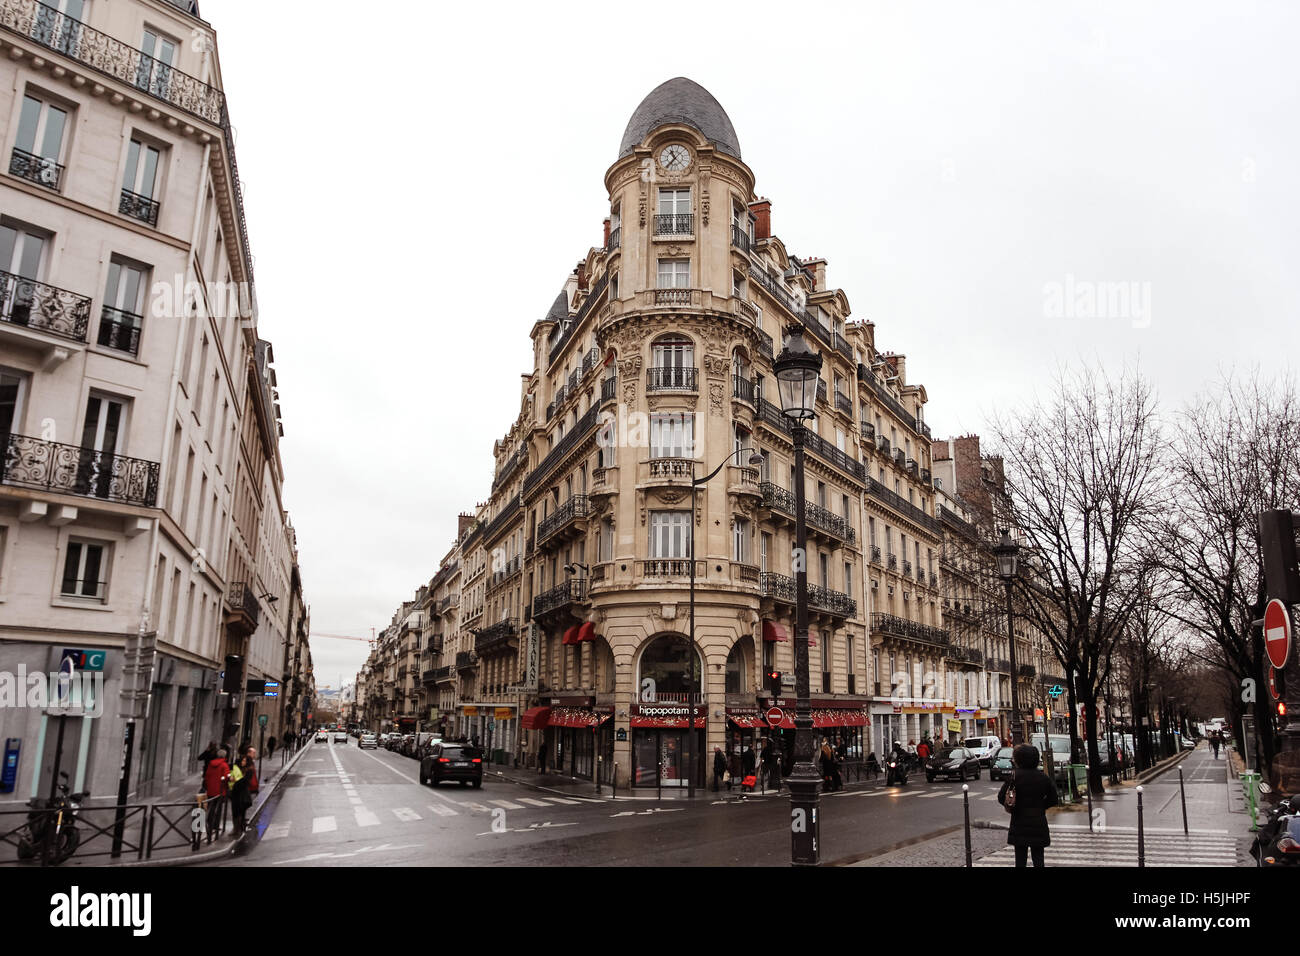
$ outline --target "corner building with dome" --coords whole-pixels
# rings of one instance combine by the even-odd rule
[[[713,95],[691,80],[676,77],[655,88],[634,111],[605,180],[610,205],[600,245],[589,250],[532,331],[534,366],[523,378],[519,417],[495,446],[496,468],[490,499],[468,520],[444,566],[455,566],[462,582],[455,630],[434,628],[422,667],[431,729],[475,737],[520,765],[535,767],[541,750],[548,770],[632,788],[668,788],[686,783],[689,733],[698,785],[706,785],[719,746],[735,774],[773,736],[789,764],[793,753],[795,611],[793,449],[771,367],[785,328],[797,323],[824,360],[816,417],[809,425],[806,459],[811,698],[816,731],[857,761],[895,738],[944,735],[959,701],[924,695],[921,676],[961,665],[946,656],[938,574],[942,535],[935,511],[925,387],[907,384],[904,356],[877,352],[873,323],[852,321],[846,293],[828,286],[826,259],[795,257],[772,229],[771,202],[758,196],[731,120]],[[690,541],[695,539],[695,695],[690,680]],[[761,716],[774,703],[786,711],[782,726],[770,729]],[[692,494],[692,478],[718,474]]]

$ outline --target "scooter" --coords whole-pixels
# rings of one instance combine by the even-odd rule
[[[907,770],[906,763],[896,754],[891,754],[888,759],[885,783],[886,786],[899,785],[906,785],[907,781]]]
[[[1268,809],[1250,849],[1250,853],[1260,866],[1300,866],[1300,807],[1289,798]],[[1261,790],[1268,792],[1265,785],[1261,784]]]
[[[67,782],[61,782],[58,787],[59,794],[52,800],[44,798],[34,798],[28,802],[30,810],[26,827],[26,835],[21,837],[18,845],[18,858],[24,860],[30,860],[42,853],[48,830],[52,825],[50,862],[57,865],[71,857],[79,846],[80,835],[76,825],[79,806],[89,795],[89,790],[70,794]],[[65,781],[69,775],[61,771],[60,776]]]

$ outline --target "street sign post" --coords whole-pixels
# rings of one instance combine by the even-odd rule
[[[1276,669],[1270,667],[1268,678],[1268,687],[1271,698],[1275,701],[1279,700],[1281,696],[1277,686],[1276,675]]]
[[[1291,640],[1291,625],[1286,605],[1280,600],[1274,599],[1269,601],[1264,613],[1263,626],[1267,654],[1274,669],[1282,670],[1287,662]]]

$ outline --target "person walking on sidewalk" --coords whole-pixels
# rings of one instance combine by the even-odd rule
[[[232,773],[233,783],[230,790],[234,823],[234,832],[236,837],[242,836],[246,828],[246,813],[251,806],[258,791],[258,782],[256,774],[256,762],[257,750],[249,745],[236,764],[239,774]]]
[[[1044,867],[1044,850],[1050,843],[1050,834],[1045,811],[1058,803],[1058,796],[1052,780],[1038,768],[1039,753],[1036,747],[1022,743],[1013,750],[1014,769],[1011,778],[1004,782],[998,794],[998,800],[1011,815],[1007,844],[1014,847],[1016,867],[1025,867],[1031,853],[1034,868]]]
[[[206,763],[204,773],[204,790],[207,813],[206,826],[208,844],[218,835],[221,816],[222,798],[228,794],[228,778],[231,771],[226,759],[227,751],[223,748],[216,748],[214,743],[214,754]]]
[[[1219,753],[1222,741],[1220,733],[1216,730],[1211,733],[1210,738],[1210,743],[1213,753],[1213,759],[1219,759]]]
[[[726,759],[720,746],[715,746],[713,766],[713,792],[719,792],[720,786],[727,771],[727,764]]]
[[[287,751],[291,751],[293,747],[294,737],[290,730],[286,729],[283,736],[282,743],[283,748]]]
[[[546,774],[546,761],[547,757],[545,741],[544,740],[539,744],[537,761],[538,763],[538,770],[539,774]]]

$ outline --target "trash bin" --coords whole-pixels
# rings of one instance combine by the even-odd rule
[[[1251,816],[1251,832],[1257,831],[1258,787],[1261,776],[1258,772],[1246,771],[1239,774],[1243,789],[1243,795],[1247,809]]]
[[[497,748],[492,751],[492,762],[499,765],[506,763],[506,755],[505,750],[501,748]]]

